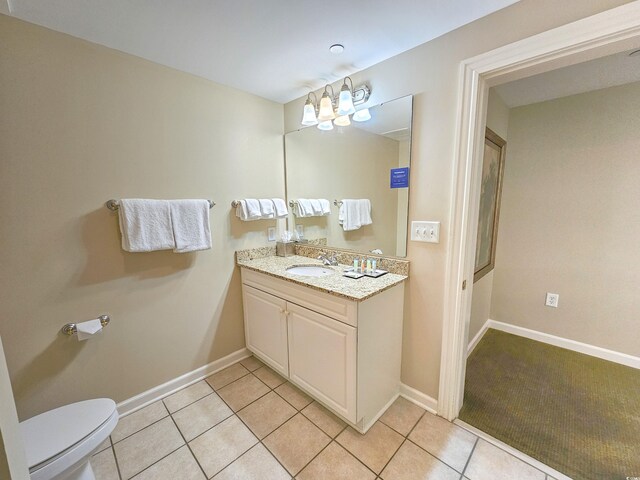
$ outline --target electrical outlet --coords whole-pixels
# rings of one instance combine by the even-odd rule
[[[303,238],[304,234],[304,226],[302,225],[296,225],[295,227],[296,231],[300,238]]]
[[[271,242],[276,240],[276,228],[274,227],[269,227],[268,230],[268,241],[270,241]]]
[[[558,306],[559,298],[559,294],[551,293],[547,292],[546,295],[545,305],[550,307],[557,308]]]
[[[411,221],[411,240],[415,241],[433,243],[439,243],[440,222],[422,221]]]

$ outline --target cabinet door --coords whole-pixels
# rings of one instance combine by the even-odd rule
[[[356,329],[348,325],[294,304],[288,303],[289,357],[290,379],[350,421],[356,424]]]
[[[286,302],[279,298],[243,284],[243,297],[245,332],[247,348],[255,353],[277,372],[286,377],[288,376],[288,355],[286,307]]]

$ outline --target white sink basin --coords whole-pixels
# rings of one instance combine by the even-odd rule
[[[301,265],[299,266],[293,266],[286,269],[288,273],[296,275],[314,277],[320,277],[328,275],[335,273],[332,269],[319,265]]]

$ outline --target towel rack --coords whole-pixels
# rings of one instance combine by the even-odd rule
[[[109,199],[105,204],[108,209],[114,212],[118,210],[119,209],[119,205],[118,201],[114,199]],[[207,200],[209,204],[209,208],[213,208],[216,204],[215,202],[211,200]]]
[[[298,204],[298,201],[296,200],[290,200],[289,202],[289,206],[292,207],[293,207]]]
[[[235,208],[239,206],[240,205],[240,201],[238,200],[233,200],[231,203],[232,208]]]
[[[333,202],[334,205],[338,207],[342,206],[343,202],[336,199]]]
[[[68,323],[63,326],[61,330],[64,334],[69,336],[73,335],[77,333],[77,328],[75,323]],[[107,315],[100,315],[98,318],[102,326],[102,327],[106,327],[110,322],[110,317]]]

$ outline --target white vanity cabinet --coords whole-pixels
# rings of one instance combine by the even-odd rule
[[[247,348],[272,368],[360,431],[365,432],[396,398],[399,393],[403,310],[403,282],[395,285],[365,300],[357,301],[324,292],[242,267],[244,318]]]

